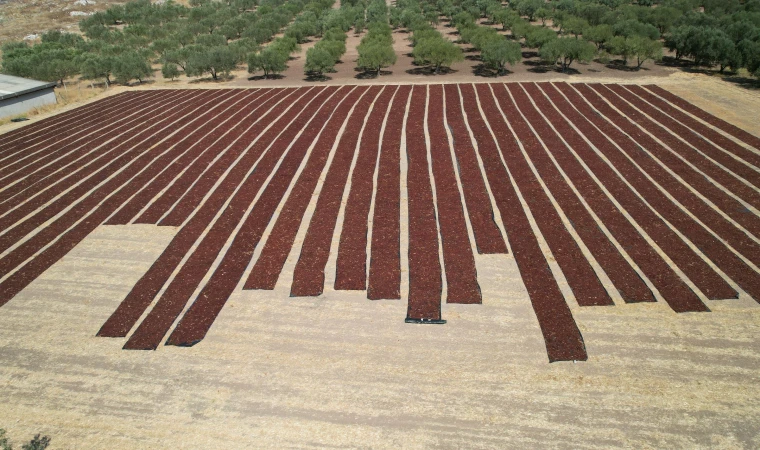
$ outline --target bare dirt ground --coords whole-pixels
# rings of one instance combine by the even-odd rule
[[[712,314],[675,314],[664,304],[618,304],[613,308],[580,308],[569,302],[588,349],[588,362],[548,364],[542,336],[512,256],[476,256],[484,305],[443,305],[444,327],[403,324],[406,301],[369,302],[362,293],[337,292],[329,288],[318,298],[288,298],[292,273],[305,232],[303,226],[275,291],[236,291],[203,342],[191,348],[161,347],[155,352],[121,351],[122,341],[94,337],[96,332],[176,233],[175,228],[132,225],[101,227],[3,308],[0,320],[0,425],[16,440],[41,432],[54,438],[51,448],[322,448],[498,448],[531,447],[572,448],[757,448],[760,444],[758,376],[760,365],[760,308],[751,298],[707,302]],[[760,97],[742,88],[700,75],[676,74],[660,79],[663,86],[712,111],[737,111],[724,117],[760,136],[760,126],[751,119],[760,108]],[[327,266],[327,281],[335,276],[335,252]],[[408,288],[403,273],[402,298]]]
[[[59,30],[78,33],[79,29],[78,24],[82,17],[79,13],[89,14],[98,11],[103,11],[112,5],[125,3],[121,1],[107,0],[97,0],[78,3],[74,0],[2,0],[0,4],[0,45],[13,40],[21,40],[30,35],[37,35],[52,30]]]
[[[484,305],[444,305],[445,326],[404,325],[405,301],[368,302],[362,293],[327,291],[316,299],[287,298],[297,254],[291,254],[276,291],[236,291],[204,342],[192,348],[161,347],[157,352],[121,351],[122,341],[94,337],[96,332],[177,232],[171,228],[134,225],[101,227],[0,311],[0,424],[18,444],[38,432],[52,436],[51,449],[220,448],[524,448],[759,448],[760,382],[760,308],[753,300],[707,301],[711,314],[674,314],[665,304],[619,304],[613,308],[580,308],[569,302],[588,345],[589,362],[547,364],[542,336],[513,258],[509,256],[476,256],[483,293]],[[595,63],[575,67],[580,74],[535,73],[522,66],[497,81],[586,81],[658,84],[702,108],[760,137],[760,93],[719,79],[646,63],[650,71],[623,72]],[[431,76],[415,74],[411,58],[402,54],[390,74],[376,79],[357,79],[355,46],[360,37],[350,35],[344,61],[324,84],[481,82],[497,80],[473,75],[474,60],[456,64],[451,74]],[[127,89],[244,87],[306,85],[302,67],[307,44],[280,80],[250,80],[243,69],[227,83],[157,81],[136,87],[113,87],[93,98],[30,117],[32,122]],[[395,33],[397,50],[409,52],[403,33]],[[31,122],[0,124],[0,134]],[[335,256],[328,263],[327,280],[334,276]]]

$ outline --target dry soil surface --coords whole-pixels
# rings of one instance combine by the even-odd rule
[[[708,302],[712,314],[676,314],[664,304],[619,304],[615,307],[571,308],[585,338],[590,360],[585,362],[549,364],[536,318],[512,256],[476,256],[483,294],[483,305],[444,305],[443,316],[450,321],[444,326],[404,324],[405,301],[369,302],[362,293],[337,292],[329,288],[318,298],[287,298],[297,253],[292,252],[275,291],[236,291],[203,342],[191,348],[161,347],[155,352],[121,350],[122,341],[95,337],[95,333],[171,239],[176,229],[134,225],[101,227],[0,310],[0,424],[17,443],[39,432],[52,436],[52,448],[305,448],[322,447],[375,448],[760,448],[760,340],[760,306],[750,298]],[[759,136],[760,99],[757,93],[712,78],[679,73],[657,79],[658,84]],[[327,271],[328,286],[335,275],[335,251]],[[306,232],[302,224],[298,243]]]

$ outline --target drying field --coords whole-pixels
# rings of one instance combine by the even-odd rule
[[[247,90],[161,90],[123,93],[0,136],[0,305],[6,304],[101,225],[147,224],[179,228],[169,244],[96,333],[101,337],[126,338],[124,349],[156,349],[160,344],[190,346],[202,341],[230,296],[238,289],[274,290],[290,253],[298,254],[290,285],[290,297],[320,296],[328,283],[338,290],[364,290],[370,300],[400,300],[402,279],[408,275],[407,322],[443,323],[441,303],[481,304],[482,299],[475,259],[477,254],[510,254],[515,260],[545,340],[549,361],[584,361],[589,356],[568,302],[589,308],[613,306],[617,303],[664,302],[675,312],[709,312],[704,299],[732,301],[741,294],[760,300],[760,139],[698,109],[656,86],[547,83],[314,87]],[[324,276],[331,255],[335,258],[335,279]],[[564,294],[558,285],[567,283],[571,292]]]

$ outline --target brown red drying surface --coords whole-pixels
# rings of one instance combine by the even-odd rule
[[[108,337],[123,337],[127,334],[156,296],[198,238],[213,221],[229,197],[235,192],[240,184],[240,195],[249,195],[251,201],[279,160],[285,150],[287,143],[282,140],[275,142],[275,138],[290,126],[294,129],[308,120],[303,116],[314,112],[315,106],[307,109],[307,105],[323,101],[326,91],[321,96],[316,93],[302,97],[265,134],[268,139],[259,141],[232,170],[222,183],[204,203],[187,224],[183,226],[158,259],[138,282],[97,334]],[[248,175],[250,168],[263,153],[264,157],[257,166],[258,170]],[[242,214],[241,210],[228,207],[228,211]],[[303,113],[300,118],[296,119],[299,113]]]
[[[602,231],[595,220],[572,190],[547,153],[532,146],[526,146],[526,151],[542,179],[549,189],[560,207],[566,214],[573,227],[620,294],[626,302],[651,302],[655,300],[651,291],[606,235]],[[563,138],[573,147],[585,144],[578,135],[571,130],[567,123],[562,120],[557,112],[534,84],[523,85],[527,92],[518,86],[510,86],[510,90],[519,109],[539,135],[547,148],[556,149],[564,148]],[[575,182],[583,172],[581,167],[576,165],[573,171],[567,174]],[[531,104],[531,98],[536,102],[536,107]],[[548,121],[542,117],[539,111],[544,114]],[[554,125],[556,132],[549,125]],[[581,182],[588,183],[587,178]]]
[[[430,142],[431,163],[436,195],[436,205],[439,223],[447,286],[447,303],[460,303],[469,304],[482,302],[480,287],[478,283],[474,257],[465,219],[458,183],[455,172],[444,121],[444,96],[442,85],[429,86],[427,126]]]
[[[752,270],[732,251],[703,225],[695,221],[658,191],[655,186],[632,169],[636,175],[629,179],[634,186],[657,211],[677,229],[698,246],[702,253],[720,267],[746,291],[754,296],[760,292],[760,275]],[[716,222],[710,224],[710,228],[738,249],[755,258],[757,245],[734,226],[726,221],[699,198],[689,192],[675,180],[666,184],[668,178],[656,180],[666,185],[679,202],[694,213],[704,223]],[[711,273],[712,282],[706,281],[708,291],[702,290],[710,299],[736,298],[737,295],[733,289],[729,290],[726,282],[716,274]],[[617,106],[629,115],[637,114],[632,107],[625,105]],[[611,91],[596,85],[596,90],[611,95]],[[709,176],[717,173],[717,167],[713,165],[713,172],[706,172]],[[663,130],[655,124],[651,124],[652,129]],[[723,284],[718,289],[719,283]],[[647,108],[645,104],[642,108]]]
[[[674,105],[735,137],[740,140],[751,145],[760,151],[760,138],[741,129],[697,107],[685,100],[656,85],[647,85],[646,88],[660,96]]]
[[[760,155],[742,146],[699,121],[686,114],[650,92],[641,86],[632,85],[630,86],[620,87],[634,94],[634,96],[625,96],[634,104],[639,104],[643,100],[649,103],[661,111],[665,114],[683,125],[680,131],[688,133],[698,133],[708,140],[714,143],[719,147],[740,158],[744,161],[756,167],[760,167]],[[615,86],[610,86],[611,89],[618,93],[622,92]]]
[[[144,194],[140,202],[130,201],[134,206],[130,208],[128,204],[109,219],[109,223],[117,223],[125,224],[130,222],[155,224],[159,222],[160,218],[181,199],[186,209],[195,210],[205,195],[212,190],[214,185],[251,144],[251,140],[258,136],[263,128],[260,122],[271,113],[272,105],[286,98],[290,98],[295,89],[277,90],[273,89],[257,99],[256,108],[251,113],[251,118],[242,123],[238,134],[230,133],[232,142],[226,150],[222,151],[218,159],[213,160],[219,152],[212,151],[206,152],[204,158],[198,160],[183,173],[164,191],[155,191],[150,195]],[[147,208],[139,217],[135,218],[138,209]],[[152,201],[150,200],[159,193],[159,197]],[[224,140],[225,144],[231,140]]]
[[[428,151],[425,136],[425,118],[427,94],[427,86],[418,85],[413,88],[409,109],[405,135],[408,167],[407,178],[409,246],[408,254],[409,262],[409,290],[407,318],[417,320],[441,320],[442,271],[439,258],[438,228],[429,169]]]
[[[346,184],[365,117],[360,111],[369,114],[372,104],[382,88],[375,86],[370,89],[356,106],[356,111],[347,122],[326,177],[312,218],[301,248],[301,252],[294,270],[291,296],[316,296],[322,294],[325,283],[325,267],[329,258],[332,241]]]
[[[68,188],[99,169],[112,163],[116,151],[125,149],[135,136],[143,135],[147,131],[144,127],[125,128],[115,134],[117,145],[109,146],[105,142],[114,139],[114,135],[96,137],[92,141],[85,137],[79,145],[75,142],[68,145],[63,145],[64,149],[76,154],[80,160],[80,164],[76,163],[76,158],[71,158],[67,155],[60,159],[53,158],[43,161],[47,166],[35,171],[30,167],[17,172],[24,177],[14,184],[6,187],[2,190],[0,212],[10,211],[18,205],[29,203],[29,199],[50,187],[50,192],[57,194]],[[147,114],[149,120],[168,115],[168,119],[183,116],[169,113],[172,106],[167,102],[157,102],[154,109]],[[182,99],[189,99],[194,96],[186,96]],[[145,108],[149,107],[151,103],[146,103]]]
[[[319,295],[326,286],[325,271],[349,178],[350,182],[336,264],[335,289],[367,289],[368,299],[398,299],[401,293],[401,200],[409,203],[409,321],[438,321],[441,317],[442,276],[445,268],[448,302],[481,302],[470,230],[478,253],[507,253],[507,245],[494,218],[494,203],[546,342],[549,360],[584,360],[587,356],[583,340],[540,244],[544,240],[580,306],[613,304],[597,274],[603,272],[626,303],[662,298],[677,312],[708,310],[686,280],[712,300],[737,296],[736,286],[760,301],[760,275],[751,264],[760,264],[760,218],[743,205],[760,203],[758,191],[740,179],[754,176],[759,156],[722,133],[755,145],[753,137],[654,87],[521,84],[368,87],[140,92],[122,94],[0,136],[0,306],[11,299],[100,225],[136,222],[179,227],[176,236],[99,331],[99,336],[128,337],[125,349],[155,349],[169,332],[167,344],[189,346],[202,340],[249,267],[267,228],[271,229],[244,287],[273,289],[282,280],[281,271],[288,255],[300,251],[291,286],[292,296]],[[315,192],[320,192],[302,244],[293,246]],[[401,199],[401,153],[407,158],[407,200]],[[599,264],[594,269],[581,250],[581,241]],[[370,223],[371,235],[369,274],[366,262]]]
[[[397,87],[387,85],[376,101],[372,113],[368,118],[362,134],[359,152],[351,180],[351,187],[344,214],[344,218],[336,263],[336,278],[334,288],[338,290],[367,290],[367,261],[368,221],[374,188],[374,177],[376,173],[382,127]]]
[[[701,309],[703,306],[697,295],[683,282],[675,272],[649,244],[638,231],[618,209],[568,150],[558,147],[550,150],[565,172],[575,174],[573,182],[594,211],[618,242],[649,279],[672,308],[677,311],[689,311],[693,308]],[[560,112],[588,137],[593,146],[604,153],[613,153],[615,149],[611,141],[591,124],[597,117],[592,111],[581,104],[568,102],[553,85],[541,82],[540,86]],[[575,130],[568,126],[563,127],[559,121],[554,123],[564,131],[563,135],[572,145],[573,151],[587,156],[585,160],[586,164],[602,173],[609,171],[600,158],[593,158],[594,152]],[[616,130],[610,128],[605,130],[608,136]],[[596,125],[601,127],[604,123],[600,120]],[[619,192],[626,192],[621,186]]]
[[[722,213],[727,215],[754,235],[760,238],[760,218],[750,213],[744,205],[708,179],[704,175],[682,161],[678,156],[647,136],[643,134],[639,140],[640,145],[655,157],[670,170],[681,178],[719,208]],[[669,192],[673,193],[675,188],[682,192],[685,188],[679,183],[673,181],[673,177],[664,170],[650,157],[645,152],[637,151],[638,146],[634,143],[632,148],[627,152],[643,169],[659,182],[669,180],[664,186]],[[691,204],[694,200],[684,203],[688,208],[693,211]],[[722,182],[732,183],[736,180],[722,178]],[[709,211],[705,213],[714,218],[717,212]],[[711,176],[717,176],[721,179],[721,174],[711,173]],[[704,205],[703,201],[697,203]],[[627,151],[630,147],[624,147]],[[695,212],[698,216],[702,214]]]
[[[651,183],[645,177],[637,167],[612,146],[599,148],[620,172],[626,181],[632,185],[647,201],[645,204],[627,184],[610,170],[608,165],[596,154],[590,151],[579,152],[581,157],[621,204],[652,239],[700,289],[709,299],[721,299],[737,297],[736,291],[702,259],[669,227],[655,213],[649,206],[657,208],[661,211],[667,208],[671,208],[670,212],[665,211],[665,218],[671,215],[680,216],[674,209],[679,209]],[[629,134],[637,132],[632,123],[609,109],[608,105],[587,86],[579,86],[578,89],[590,103],[608,117],[618,126]],[[573,103],[577,104],[574,98],[582,102],[578,94],[573,94],[569,86],[559,85],[560,89],[565,92]],[[604,130],[608,136],[620,136],[620,131],[608,129]],[[587,111],[584,115],[588,118],[595,113]],[[687,215],[684,220],[696,225]],[[586,105],[581,103],[581,108],[585,109]],[[702,309],[707,309],[703,304]]]
[[[130,164],[130,170],[121,172],[110,178],[106,182],[37,234],[27,240],[0,259],[0,272],[5,275],[39,251],[47,244],[60,237],[54,244],[46,248],[30,262],[1,283],[0,306],[6,302],[64,255],[98,226],[119,206],[162,169],[174,156],[171,152],[159,153],[165,149],[161,145],[145,152],[134,151],[124,154],[112,163],[121,165]],[[68,195],[82,187],[84,182]],[[93,183],[89,178],[85,183]],[[40,220],[36,215],[33,219]]]
[[[474,148],[461,111],[461,102],[457,86],[453,84],[447,84],[443,86],[445,92],[446,106],[445,110],[447,123],[453,138],[453,147],[461,181],[463,195],[479,254],[503,254],[508,252],[504,238],[494,219],[494,214],[490,198],[488,193]]]
[[[689,190],[686,186],[682,184],[660,166],[656,164],[654,160],[641,152],[635,152],[631,156],[649,175],[668,191],[678,202],[684,206],[696,217],[745,257],[755,264],[760,266],[760,246],[745,233],[740,230],[716,210]],[[740,216],[736,219],[746,218],[751,219],[743,222],[752,225],[760,225],[758,217],[740,211],[744,209],[739,202],[733,201],[735,216]],[[691,186],[709,184],[717,189],[715,185],[708,182],[704,176],[697,175]],[[678,169],[678,165],[672,164],[674,172]],[[689,167],[682,164],[680,167]],[[736,222],[743,223],[740,219]]]
[[[587,355],[583,339],[534,234],[527,216],[521,207],[519,199],[498,153],[498,149],[490,131],[480,114],[476,97],[472,85],[460,85],[464,107],[469,122],[478,143],[478,149],[485,168],[485,172],[506,230],[509,242],[523,281],[526,287],[546,343],[549,361],[587,360]]]
[[[291,134],[286,130],[287,139],[277,138],[283,148],[288,150],[270,183],[264,187],[262,178],[256,185],[256,189],[240,189],[223,211],[223,220],[217,220],[202,237],[200,243],[162,293],[156,304],[133,333],[125,345],[124,349],[155,349],[166,334],[210,269],[218,255],[249,207],[259,189],[264,188],[263,195],[245,223],[255,220],[268,222],[274,210],[272,204],[277,192],[284,191],[301,162],[307,150],[301,141],[304,135],[293,143]],[[234,252],[246,238],[244,225],[238,232],[225,258],[181,322],[186,322],[192,311],[198,311],[206,298],[221,295],[221,291],[209,289],[218,274],[229,277],[231,273],[224,269],[233,259]],[[316,113],[321,103],[316,101],[307,110],[307,114],[292,123],[290,127],[298,126],[292,132],[299,131],[307,120],[314,118],[304,134],[318,132],[313,129],[320,117]],[[328,104],[333,104],[338,96],[329,96],[337,91],[333,88],[324,92]],[[233,270],[241,275],[247,266],[247,261],[234,261],[239,263]],[[247,241],[242,245],[251,245],[255,246],[256,242]],[[259,207],[264,214],[270,208],[269,215],[260,215]],[[251,258],[253,249],[246,255]]]
[[[760,295],[760,274],[754,271],[722,242],[718,239],[703,225],[698,223],[668,199],[637,171],[631,169],[627,178],[637,190],[667,221],[693,242],[697,243],[700,250],[748,293],[753,296]],[[673,179],[667,186],[677,187],[676,199],[683,205],[692,210],[703,223],[711,223],[710,228],[751,259],[758,260],[758,245],[724,219],[711,208]],[[712,270],[713,283],[707,285],[707,290],[702,291],[711,299],[719,299],[738,298],[738,293],[732,288],[716,273]],[[657,179],[658,183],[665,183],[667,179]],[[623,110],[628,110],[629,106],[622,106]],[[633,115],[635,111],[629,111],[629,116]],[[598,91],[604,89],[595,86]],[[673,120],[666,121],[662,123],[669,123]]]
[[[35,145],[29,145],[37,138],[25,142],[28,146],[22,148],[24,154],[0,170],[0,202],[4,202],[21,191],[48,177],[51,173],[60,171],[67,165],[87,155],[86,161],[91,161],[108,149],[100,149],[99,153],[89,154],[91,150],[125,132],[131,131],[134,126],[142,123],[142,116],[148,108],[154,116],[163,111],[178,98],[186,97],[192,93],[163,95],[158,98],[152,98],[137,102],[126,102],[122,111],[105,116],[109,119],[114,119],[96,129],[85,130],[81,133],[67,132],[63,139],[50,138]]]
[[[375,199],[367,295],[370,300],[391,299],[400,299],[401,264],[400,263],[400,146],[406,108],[411,90],[411,86],[400,86],[395,94],[386,125],[380,150],[378,173],[378,182]]]
[[[286,201],[279,216],[274,224],[273,231],[251,271],[245,285],[245,289],[273,289],[277,281],[288,256],[292,248],[303,218],[312,196],[316,188],[335,141],[335,137],[343,124],[342,118],[348,116],[348,111],[343,105],[330,122],[328,127],[323,131]],[[352,105],[351,100],[366,93],[366,88],[359,88],[350,95],[348,110]],[[306,292],[298,292],[295,283],[291,289],[291,296],[306,296],[311,294]],[[341,140],[345,146],[339,145],[339,151],[346,152],[346,147],[352,145]]]
[[[510,131],[494,101],[494,97],[500,102],[502,111],[513,111],[517,108],[508,96],[504,86],[495,86],[494,96],[488,85],[478,85],[479,100],[497,140],[501,154],[524,199],[532,213],[536,223],[573,291],[579,306],[612,305],[612,300],[577,244],[563,224],[560,217],[523,155],[516,139],[527,149],[533,153],[542,151],[539,141],[519,114],[509,114],[509,122],[516,135]],[[557,183],[554,179],[546,182]]]
[[[188,104],[188,109],[167,118],[167,122],[161,121],[152,126],[140,129],[113,149],[113,157],[104,160],[105,165],[89,164],[56,183],[47,190],[43,184],[38,185],[24,193],[29,198],[0,219],[0,227],[11,230],[0,238],[0,251],[4,250],[34,229],[54,216],[85,195],[91,196],[96,194],[89,192],[95,187],[106,180],[149,148],[176,131],[177,123],[171,121],[189,113],[200,110],[203,106],[212,101],[212,97],[203,97]],[[110,189],[98,189],[97,195],[104,196],[113,193],[113,182],[109,182]],[[147,150],[151,154],[156,154],[155,150]],[[42,210],[37,211],[41,205],[45,205]],[[176,134],[174,139],[179,139]],[[162,145],[162,150],[167,146]]]
[[[236,109],[233,114],[225,114],[226,121],[219,125],[200,139],[193,139],[182,142],[188,151],[181,157],[176,160],[148,185],[133,197],[108,220],[107,224],[112,225],[126,224],[150,202],[156,194],[162,191],[172,182],[169,192],[175,193],[179,191],[181,195],[200,175],[219,154],[219,149],[226,149],[239,140],[245,132],[259,117],[254,113],[269,103],[265,99],[276,90],[256,91],[249,96],[242,99],[242,107]],[[201,152],[195,151],[196,146]]]
[[[0,161],[22,152],[25,156],[29,154],[42,143],[52,144],[61,141],[60,130],[65,127],[69,138],[80,132],[96,130],[111,122],[114,114],[137,105],[148,106],[151,102],[166,96],[177,95],[183,95],[177,92],[155,91],[139,93],[125,97],[122,95],[96,102],[92,104],[19,129],[5,134],[0,142]],[[124,118],[123,114],[117,116]],[[56,150],[52,148],[48,152]]]
[[[263,234],[265,229],[283,197],[306,153],[306,144],[313,141],[324,125],[324,131],[319,135],[309,160],[317,160],[322,158],[321,149],[331,147],[337,132],[341,127],[350,110],[367,88],[341,87],[334,96],[326,101],[321,111],[309,125],[293,146],[278,169],[278,175],[273,178],[236,235],[226,255],[185,315],[167,340],[167,345],[189,346],[198,342],[203,338],[242,277]],[[168,331],[168,325],[163,332]]]

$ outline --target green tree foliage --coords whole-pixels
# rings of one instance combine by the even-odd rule
[[[153,76],[153,71],[149,62],[144,56],[134,51],[129,51],[122,54],[117,58],[114,58],[113,70],[113,74],[116,81],[121,84],[127,84],[131,81],[137,79],[140,83],[145,79]]]
[[[543,7],[536,9],[535,16],[542,21],[542,26],[546,26],[546,22],[551,16],[551,10],[548,9],[544,7]]]
[[[376,22],[369,25],[368,32],[357,47],[358,54],[357,67],[367,72],[372,71],[379,75],[382,68],[391,66],[396,63],[397,57],[393,45],[392,31],[389,25],[385,22]]]
[[[563,72],[567,70],[574,61],[588,62],[593,58],[596,51],[594,46],[586,41],[567,37],[562,37],[548,42],[541,48],[539,53],[542,59],[548,62],[555,63],[560,62]]]
[[[504,31],[505,30],[509,29],[518,21],[522,21],[519,15],[514,11],[510,9],[500,9],[493,13],[492,18],[493,21],[502,25]]]
[[[306,57],[306,61],[304,69],[305,73],[312,76],[323,77],[325,73],[333,70],[336,62],[334,57],[327,49],[319,48],[316,46],[307,50]]]
[[[614,25],[613,26],[613,30],[616,35],[627,37],[640,36],[655,40],[660,38],[660,34],[656,27],[650,24],[639,22],[636,20],[625,20]]]
[[[114,61],[113,57],[97,53],[83,53],[78,59],[78,64],[83,79],[93,80],[98,79],[104,79],[107,86],[111,84],[110,78],[113,71]]]
[[[440,73],[441,67],[449,67],[456,62],[463,61],[464,57],[461,49],[453,43],[445,39],[440,35],[436,38],[429,38],[421,40],[416,44],[412,53],[416,64],[421,65],[428,65],[433,67],[436,74]]]
[[[21,77],[53,82],[59,82],[65,86],[65,80],[70,77],[79,73],[79,68],[75,61],[82,52],[80,47],[84,41],[76,35],[54,31],[42,35],[42,43],[30,46],[24,42],[11,42],[3,46],[2,51],[3,55],[2,72]]]
[[[535,17],[536,12],[541,8],[545,6],[545,2],[542,0],[513,0],[510,4],[514,3],[516,11],[522,16],[528,16],[529,21],[533,21]]]
[[[289,58],[289,52],[277,46],[271,46],[258,53],[253,53],[248,56],[248,73],[255,73],[259,71],[264,71],[264,77],[267,78],[271,75],[279,74],[287,69],[287,62]]]
[[[322,33],[325,13],[332,10],[333,0],[191,0],[189,7],[170,2],[155,5],[149,0],[134,0],[87,17],[80,22],[80,28],[85,37],[59,32],[46,33],[41,44],[31,46],[20,44],[4,53],[2,70],[45,80],[54,77],[60,82],[79,72],[86,79],[104,79],[108,85],[113,77],[118,82],[126,83],[152,76],[152,63],[161,63],[169,76],[176,76],[177,66],[190,76],[198,76],[207,73],[213,78],[229,73],[237,64],[245,62],[250,54],[256,54],[259,45],[270,42],[275,34],[284,31],[294,41],[292,45]],[[333,53],[340,45],[332,43],[330,49]],[[291,44],[289,39],[279,44]]]
[[[388,9],[385,1],[381,0],[373,0],[368,4],[366,12],[366,19],[368,23],[373,23],[380,22],[387,23],[388,19]]]
[[[514,65],[520,61],[522,57],[522,52],[519,43],[512,41],[503,39],[490,41],[481,49],[481,58],[486,66],[498,71],[500,75],[504,73],[506,64]]]
[[[571,16],[563,21],[563,27],[565,32],[574,35],[576,39],[590,26],[587,20],[575,16]]]
[[[600,24],[602,25],[590,26],[583,31],[583,37],[587,40],[593,43],[597,46],[597,49],[601,49],[607,42],[611,40],[614,36],[613,30],[611,26],[606,24]]]
[[[378,42],[370,42],[366,44],[360,44],[357,48],[359,56],[357,62],[357,67],[366,71],[374,71],[379,75],[382,68],[391,66],[396,63],[397,58],[396,54],[392,47]]]
[[[176,64],[167,62],[163,64],[161,69],[162,75],[165,79],[173,80],[179,77],[180,73],[178,66]]]
[[[645,61],[650,60],[658,60],[662,59],[663,53],[663,47],[661,42],[640,36],[627,37],[617,36],[610,41],[609,47],[612,54],[622,56],[625,64],[627,64],[629,58],[636,58],[637,66],[635,67],[640,68]]]
[[[227,77],[237,64],[237,55],[227,46],[215,46],[211,47],[197,46],[192,48],[187,63],[185,73],[190,77],[201,76],[207,73],[211,76],[213,80],[218,80],[220,76]]]
[[[694,59],[695,65],[700,66],[711,66],[720,63],[724,63],[731,66],[731,62],[738,63],[738,61],[729,59],[738,57],[735,53],[735,44],[724,31],[716,28],[684,26],[686,27],[677,27],[666,42],[669,48],[676,51],[677,57],[689,56]]]
[[[525,36],[525,43],[528,48],[541,48],[547,43],[557,39],[557,34],[553,30],[548,28],[531,26],[531,27]]]

